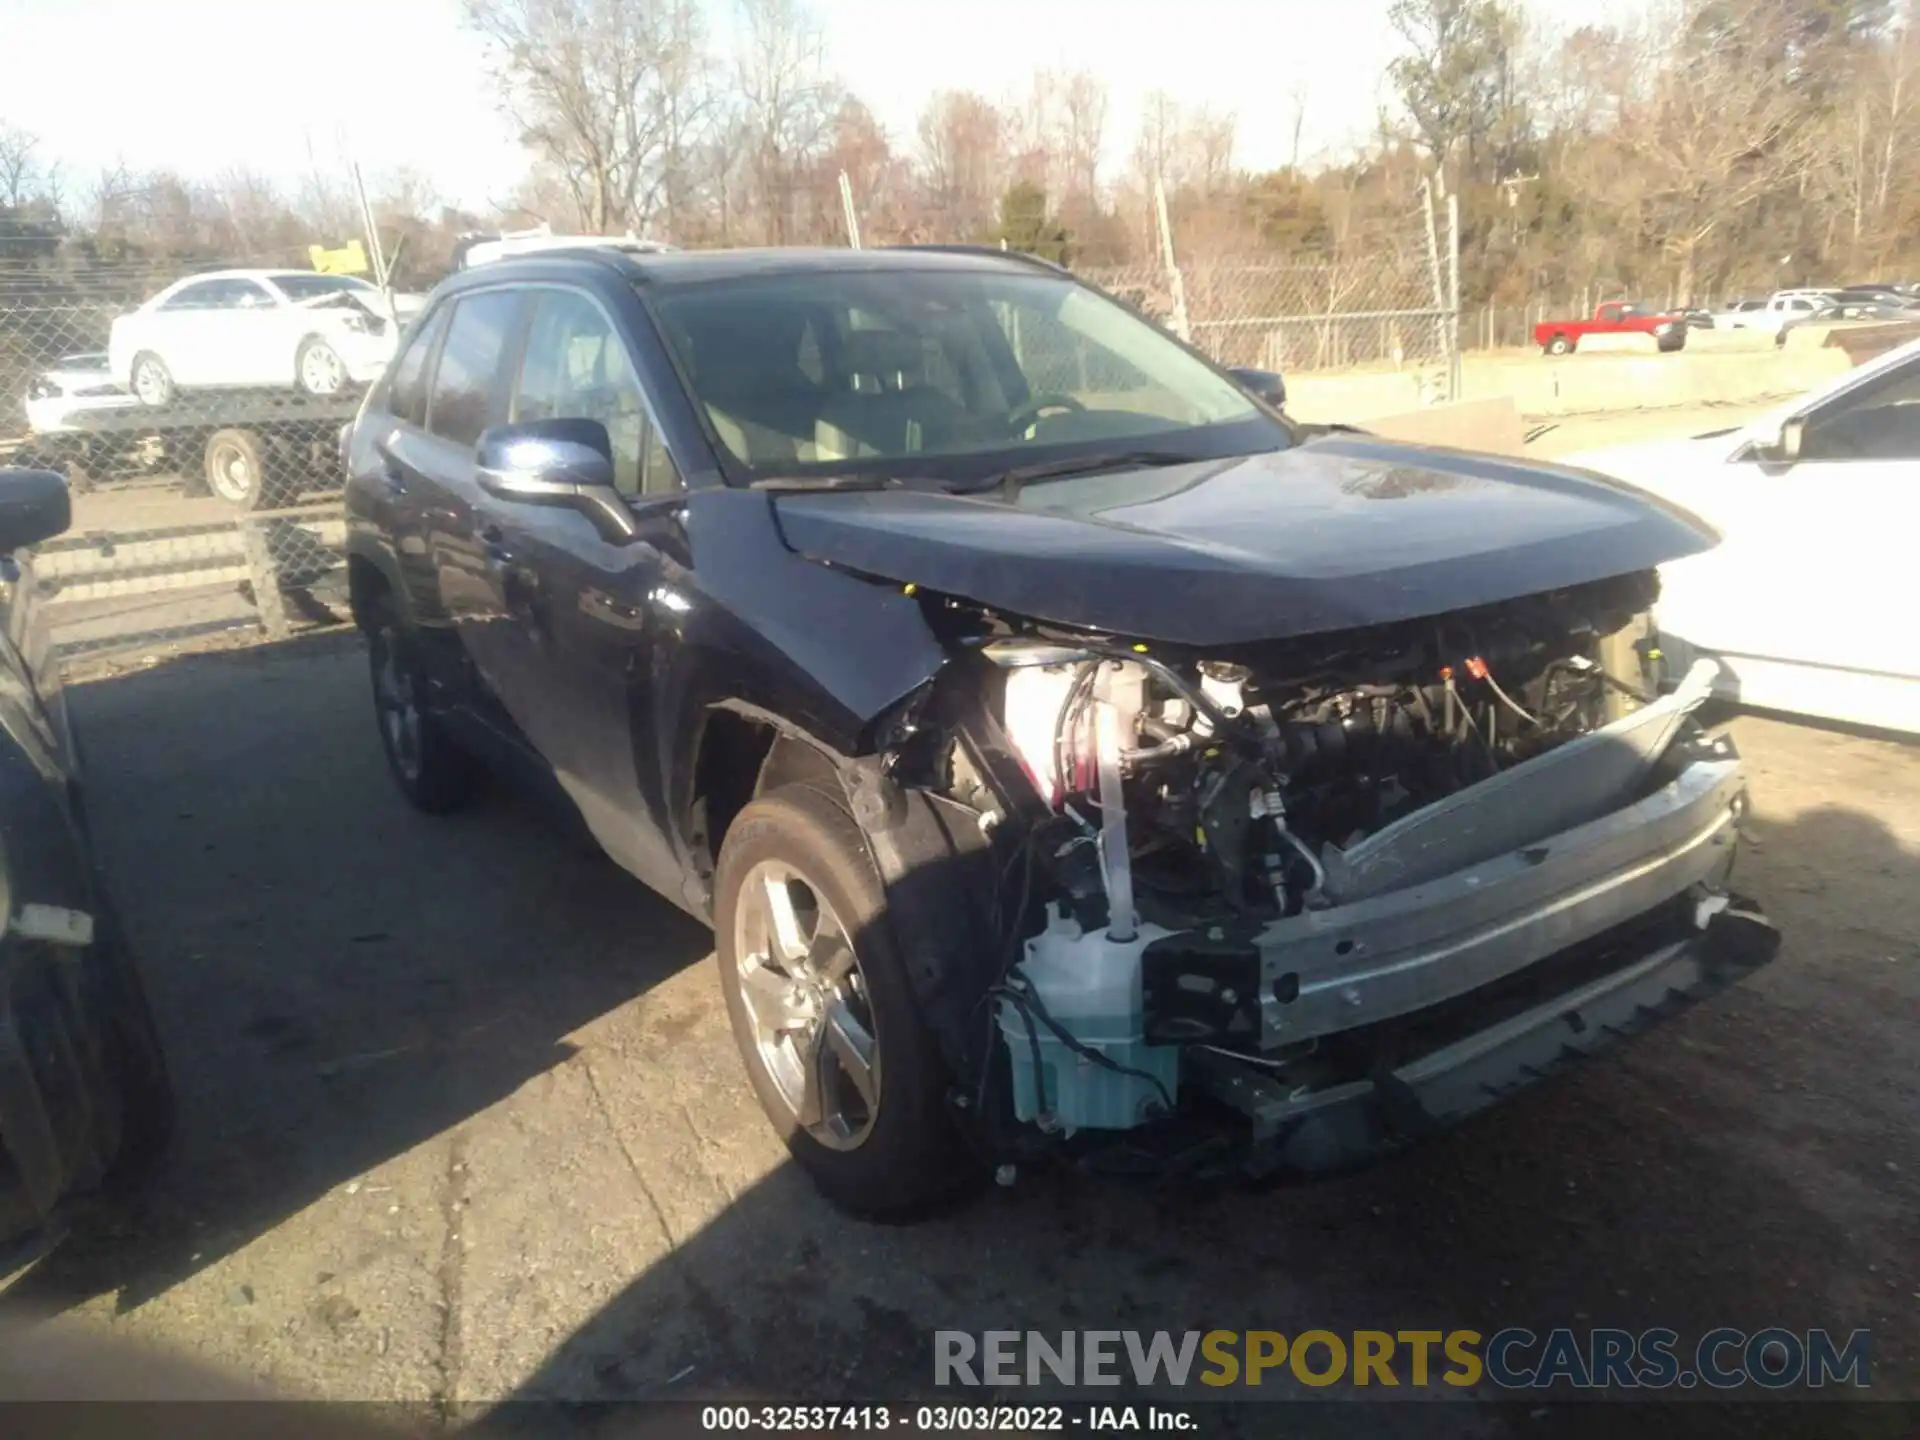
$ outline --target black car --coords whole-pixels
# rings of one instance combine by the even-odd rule
[[[1393,1149],[1744,974],[1773,954],[1773,932],[1726,887],[1745,790],[1738,756],[1693,723],[1713,666],[1662,682],[1646,623],[1658,565],[1715,543],[1694,518],[1590,473],[1294,425],[1277,407],[1278,377],[1230,373],[1055,265],[993,250],[905,249],[545,254],[487,264],[446,280],[344,440],[353,613],[368,636],[378,728],[399,788],[429,812],[459,806],[486,768],[517,771],[565,801],[618,864],[715,928],[722,991],[758,1099],[826,1194],[861,1211],[912,1208],[987,1167],[1055,1157],[1157,1170],[1328,1169]]]
[[[5,931],[0,936],[0,1282],[58,1237],[68,1200],[133,1180],[161,1153],[171,1128],[172,1098],[162,1053],[140,980],[93,859],[75,750],[56,662],[35,598],[28,548],[67,529],[70,503],[64,478],[48,471],[0,468],[0,837],[0,883]]]

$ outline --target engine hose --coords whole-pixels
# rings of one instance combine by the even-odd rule
[[[1193,749],[1193,736],[1189,733],[1180,733],[1158,744],[1138,749],[1122,749],[1119,753],[1121,762],[1128,766],[1137,766],[1175,757]]]

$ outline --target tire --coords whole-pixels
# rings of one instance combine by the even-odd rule
[[[1571,353],[1575,348],[1573,340],[1565,334],[1557,334],[1552,336],[1543,348],[1546,354],[1552,356],[1561,356]]]
[[[328,342],[318,336],[305,339],[298,348],[295,359],[295,384],[301,392],[314,398],[327,398],[341,394],[348,387],[349,379],[344,363]]]
[[[269,491],[266,451],[258,436],[245,429],[228,428],[215,431],[207,439],[203,453],[203,467],[208,492],[237,510],[249,512],[262,508],[267,502]]]
[[[160,357],[149,352],[142,352],[134,358],[130,372],[130,387],[144,406],[151,409],[161,409],[172,403],[176,395],[176,386],[170,371]]]
[[[921,1210],[965,1185],[974,1169],[946,1110],[947,1070],[923,1021],[886,919],[885,891],[856,824],[832,795],[809,784],[785,786],[743,808],[727,832],[715,878],[715,931],[722,989],[738,1046],[760,1105],[796,1160],[831,1202],[859,1216],[900,1217]],[[768,896],[786,894],[799,931],[810,937],[806,958],[781,958]],[[796,1011],[774,992],[784,980],[818,1015],[838,1017],[837,1031],[820,1022],[779,1033],[776,1025]],[[852,1051],[871,1058],[866,1087],[854,1081],[856,1067],[837,1058]],[[825,1103],[803,1117],[809,1071]]]
[[[367,618],[370,672],[377,725],[389,770],[402,794],[416,809],[429,814],[444,814],[466,805],[478,791],[481,776],[477,762],[455,742],[425,703],[427,688],[416,641],[399,617],[391,597],[383,595],[371,602]]]

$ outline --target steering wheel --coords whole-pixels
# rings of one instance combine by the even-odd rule
[[[1032,397],[1009,413],[1007,424],[1011,432],[1018,434],[1031,430],[1038,420],[1050,412],[1066,414],[1085,413],[1088,407],[1073,396],[1056,393],[1044,393]]]

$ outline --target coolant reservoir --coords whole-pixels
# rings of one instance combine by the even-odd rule
[[[1015,971],[1038,996],[1050,1018],[1082,1045],[1139,1074],[1123,1074],[1074,1051],[1034,1014],[1031,1025],[1019,1002],[1002,998],[998,1021],[1012,1061],[1015,1114],[1025,1122],[1047,1117],[1064,1130],[1133,1128],[1165,1110],[1177,1098],[1178,1048],[1145,1044],[1140,959],[1148,944],[1171,933],[1145,923],[1129,941],[1111,941],[1102,929],[1083,932],[1077,923],[1054,914],[1047,929],[1027,942],[1026,956]]]

